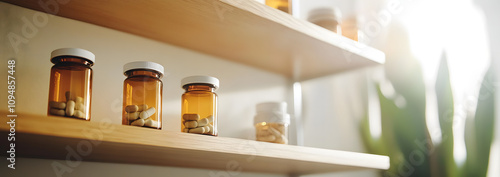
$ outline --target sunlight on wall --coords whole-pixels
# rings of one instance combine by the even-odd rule
[[[445,0],[435,1],[425,0],[417,3],[404,21],[410,32],[410,42],[412,51],[422,64],[425,79],[430,89],[434,89],[434,85],[441,56],[443,52],[447,55],[450,74],[450,80],[453,93],[455,110],[454,111],[453,129],[454,139],[454,158],[458,165],[462,165],[466,158],[466,154],[464,134],[467,115],[475,112],[480,84],[485,73],[489,65],[490,60],[485,19],[482,12],[475,6],[471,0]],[[430,132],[439,131],[440,133],[437,111],[435,111],[434,115],[428,116],[428,124]],[[439,142],[440,137],[434,135],[433,142]],[[430,103],[428,106],[437,106]]]

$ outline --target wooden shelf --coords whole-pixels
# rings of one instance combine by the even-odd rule
[[[84,161],[90,161],[183,167],[219,170],[235,170],[240,169],[246,172],[254,172],[288,174],[298,175],[364,169],[389,169],[389,158],[385,156],[296,146],[276,144],[231,138],[214,137],[161,130],[157,130],[137,127],[117,125],[54,117],[26,115],[20,114],[16,120],[16,127],[15,131],[16,137],[16,157],[23,157],[57,159],[66,159],[69,154],[75,153],[82,157]],[[7,117],[2,115],[0,127],[0,133],[6,135],[10,129]],[[0,140],[0,147],[8,147],[7,139]]]
[[[308,22],[294,18],[286,13],[271,8],[252,0],[147,0],[141,1],[103,0],[72,0],[65,4],[57,4],[57,8],[50,6],[50,10],[57,9],[53,14],[145,37],[183,47],[284,75],[299,81],[381,63],[385,61],[384,53],[331,32]],[[37,0],[1,0],[9,3],[36,10],[46,12]]]

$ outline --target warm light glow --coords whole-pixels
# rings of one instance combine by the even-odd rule
[[[476,104],[477,96],[480,86],[481,81],[489,65],[489,53],[488,39],[484,17],[482,13],[474,4],[471,0],[422,0],[415,4],[404,21],[409,30],[411,49],[415,56],[421,62],[425,80],[429,84],[434,85],[441,54],[445,51],[447,58],[454,101],[454,118],[453,122],[454,156],[457,165],[462,165],[466,159],[465,134],[465,122],[468,113],[474,113]],[[433,140],[433,142],[440,142],[440,136],[436,136],[433,132],[440,132],[437,117],[442,115],[437,115],[437,105],[434,100],[427,100],[427,111],[433,112],[426,112],[427,118],[427,124]],[[432,91],[433,87],[429,87],[427,91]],[[434,99],[428,95],[427,99]]]
[[[55,86],[54,90],[55,90],[54,96],[57,97],[53,100],[60,101],[64,101],[59,99],[60,98],[61,98],[60,92],[59,94],[61,82],[61,74],[59,72],[55,72],[54,77],[54,83],[55,81],[54,86]]]

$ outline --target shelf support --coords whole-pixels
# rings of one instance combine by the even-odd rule
[[[304,146],[304,141],[303,143],[304,137],[303,123],[302,114],[302,110],[303,106],[302,105],[302,86],[300,82],[294,82],[292,86],[293,98],[293,119],[294,117],[292,124],[295,124],[295,126],[291,126],[294,128],[295,137],[295,141],[296,145],[300,146]]]

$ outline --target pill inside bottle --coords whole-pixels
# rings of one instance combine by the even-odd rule
[[[126,63],[124,66],[124,75],[128,77],[124,80],[123,91],[123,107],[122,124],[127,125],[157,129],[162,129],[162,96],[163,84],[161,80],[164,72],[163,66],[157,63],[144,61]]]
[[[51,54],[51,62],[55,64],[51,69],[49,87],[49,94],[47,114],[51,116],[59,116],[85,120],[90,120],[91,110],[92,80],[93,74],[92,67],[95,62],[95,55],[89,51],[77,48],[64,48],[55,50]]]
[[[257,113],[254,118],[254,123],[256,134],[256,140],[259,141],[274,143],[283,144],[288,144],[288,126],[290,123],[290,115],[286,113],[286,109],[287,105],[286,102],[265,102],[263,103],[259,103],[256,107]]]
[[[266,0],[265,3],[267,5],[271,7],[282,11],[287,13],[292,14],[292,0]]]
[[[217,78],[208,76],[191,76],[183,79],[181,82],[182,87],[185,91],[182,97],[182,104],[181,131],[187,133],[200,134],[216,136],[218,135],[217,122],[217,95],[215,91],[219,86],[219,81]]]

